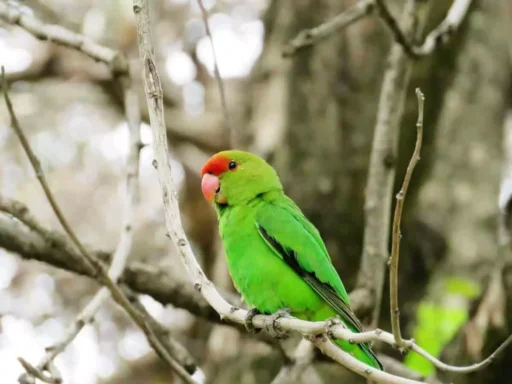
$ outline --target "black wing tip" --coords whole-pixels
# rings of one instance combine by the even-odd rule
[[[371,357],[375,364],[376,366],[377,364],[376,368],[374,365],[374,368],[384,371],[383,365],[377,357],[376,355],[368,344],[363,344],[361,345]]]
[[[267,232],[263,226],[257,224],[257,229],[266,241],[282,256],[284,261],[300,276],[305,277],[308,282],[315,291],[321,296],[323,296],[318,290],[317,284],[322,285],[331,295],[338,299],[333,303],[331,302],[334,308],[338,308],[341,316],[346,317],[359,332],[363,332],[363,327],[347,303],[343,302],[336,293],[334,289],[330,284],[321,282],[314,273],[307,272],[301,268],[296,257],[296,253],[292,250],[288,250],[276,239]],[[372,358],[376,366],[375,368],[383,371],[383,366],[367,343],[361,345]],[[324,300],[330,302],[331,300],[324,296]]]

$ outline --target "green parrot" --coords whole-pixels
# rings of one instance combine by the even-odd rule
[[[285,311],[296,318],[312,321],[320,321],[339,316],[345,325],[353,332],[362,332],[362,326],[351,309],[347,292],[332,263],[323,241],[317,229],[304,215],[298,206],[285,194],[277,173],[265,160],[251,153],[233,150],[216,153],[206,162],[201,171],[203,196],[213,204],[219,217],[219,231],[226,254],[229,271],[235,286],[249,306],[258,312],[269,315]],[[334,341],[340,348],[371,367],[382,370],[382,366],[368,344],[354,344],[341,340]]]

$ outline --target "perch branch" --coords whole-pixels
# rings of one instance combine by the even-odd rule
[[[188,383],[196,383],[185,370],[165,349],[143,316],[132,306],[130,302],[114,281],[110,278],[103,265],[87,251],[78,238],[65,218],[56,201],[50,189],[39,161],[32,150],[17,118],[11,101],[8,92],[4,69],[2,66],[2,85],[4,98],[11,121],[11,125],[22,145],[36,174],[36,176],[49,202],[61,225],[75,246],[79,251],[84,263],[93,270],[95,275],[100,282],[109,289],[112,296],[134,321],[145,333],[150,344],[157,352],[172,368],[181,377]]]
[[[390,261],[390,304],[392,331],[394,335],[396,346],[401,349],[404,348],[404,340],[402,339],[400,327],[400,314],[398,302],[398,267],[400,247],[400,240],[401,236],[400,229],[403,207],[409,184],[413,173],[417,163],[420,159],[421,145],[422,147],[423,127],[424,95],[418,87],[416,93],[418,101],[418,116],[416,125],[417,135],[414,151],[406,171],[402,186],[396,197],[396,203],[392,231],[392,247]]]
[[[171,174],[163,110],[162,91],[154,58],[147,0],[134,0],[134,10],[138,33],[139,53],[143,60],[146,97],[150,114],[150,121],[153,134],[153,145],[155,157],[154,164],[162,190],[162,196],[165,215],[165,222],[169,237],[176,248],[193,285],[219,314],[222,319],[244,324],[247,316],[247,311],[231,305],[221,296],[212,283],[205,275],[195,257],[182,227],[176,189]],[[374,382],[385,383],[419,383],[416,381],[400,378],[369,367],[332,344],[327,337],[338,338],[357,343],[378,339],[394,346],[394,336],[388,332],[377,331],[355,334],[350,331],[339,321],[310,322],[289,317],[276,319],[271,316],[258,315],[253,318],[254,327],[262,329],[270,325],[288,331],[295,331],[310,339],[320,350],[356,373],[371,378]],[[469,367],[454,367],[443,364],[410,341],[406,341],[406,346],[425,356],[443,369],[459,372],[471,372],[492,361],[497,353],[501,353],[512,340],[512,335],[494,354],[483,362]],[[415,7],[409,4],[409,12],[413,13]],[[415,6],[415,0],[409,1]]]
[[[369,15],[374,11],[375,5],[375,0],[362,0],[357,3],[337,16],[318,26],[310,29],[303,30],[284,47],[283,52],[283,57],[289,57],[295,55],[298,51],[315,44],[336,32],[352,24]]]

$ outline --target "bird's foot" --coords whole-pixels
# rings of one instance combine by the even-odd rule
[[[257,308],[253,308],[248,311],[247,317],[246,315],[245,319],[245,323],[244,324],[246,329],[249,333],[256,334],[262,331],[261,330],[254,327],[253,320],[254,316],[261,314],[261,313]]]
[[[272,321],[264,327],[271,337],[279,339],[285,339],[289,337],[289,332],[282,329],[279,324],[278,319],[285,317],[290,317],[290,309],[286,308],[277,311],[271,315]]]

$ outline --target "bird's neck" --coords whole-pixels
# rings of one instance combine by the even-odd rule
[[[221,219],[225,216],[229,214],[233,209],[246,208],[254,208],[259,204],[263,202],[271,202],[280,198],[284,195],[284,191],[280,188],[276,188],[265,192],[257,194],[250,198],[246,200],[233,205],[228,204],[224,205],[216,203],[215,206],[219,219]]]

